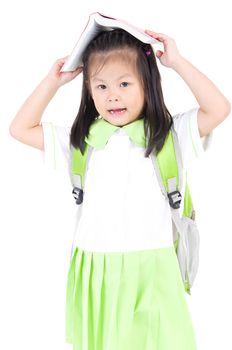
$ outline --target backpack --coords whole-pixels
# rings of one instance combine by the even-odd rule
[[[185,291],[190,295],[192,286],[195,279],[199,263],[199,234],[195,219],[195,209],[194,211],[192,200],[187,181],[187,172],[184,173],[180,149],[178,139],[176,132],[172,126],[169,131],[163,147],[157,156],[154,152],[149,155],[152,160],[156,174],[162,193],[169,204],[172,216],[173,230],[173,241],[178,261],[182,279]],[[76,228],[81,214],[82,204],[84,197],[84,190],[85,172],[93,147],[86,143],[84,154],[78,149],[71,146],[71,150],[70,175],[73,188],[72,193],[76,203],[79,207],[76,219]],[[183,199],[180,190],[182,189],[184,175],[186,179]],[[184,199],[183,210],[183,216],[180,215],[180,203]],[[73,251],[73,246],[72,244],[71,258]],[[74,235],[75,238],[76,229],[75,228]]]

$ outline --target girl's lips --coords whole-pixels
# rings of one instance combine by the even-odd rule
[[[126,108],[119,108],[117,109],[113,109],[107,110],[111,113],[110,114],[114,115],[117,114],[121,115],[122,114],[126,111]]]

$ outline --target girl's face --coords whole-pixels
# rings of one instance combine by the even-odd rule
[[[98,66],[94,61],[94,59],[90,69],[89,80],[91,95],[98,113],[107,121],[112,124],[118,126],[122,126],[132,122],[141,117],[144,104],[144,93],[140,79],[133,65],[121,59],[115,59],[109,58],[102,68],[97,72]]]

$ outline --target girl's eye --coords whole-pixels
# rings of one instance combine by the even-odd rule
[[[124,85],[122,86],[126,87],[130,84],[127,82],[122,82],[121,85]]]
[[[97,88],[101,89],[105,89],[107,87],[103,84],[101,84],[97,86],[99,87]]]

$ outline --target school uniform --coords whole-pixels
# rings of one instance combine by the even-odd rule
[[[145,147],[144,120],[140,119],[122,127],[116,127],[101,118],[93,122],[86,142],[93,147],[85,177],[84,198],[80,218],[75,237],[74,248],[67,278],[66,319],[66,342],[73,344],[73,350],[196,350],[196,342],[173,241],[172,220],[169,204],[161,192],[152,161],[150,157],[144,158]],[[173,116],[174,127],[179,139],[183,165],[185,169],[206,150],[204,139],[200,138],[197,121],[197,107],[186,112]],[[45,151],[44,156],[45,163],[55,168],[63,164],[69,172],[71,162],[69,137],[71,128],[58,126],[43,121]],[[181,204],[180,212],[184,211]]]

